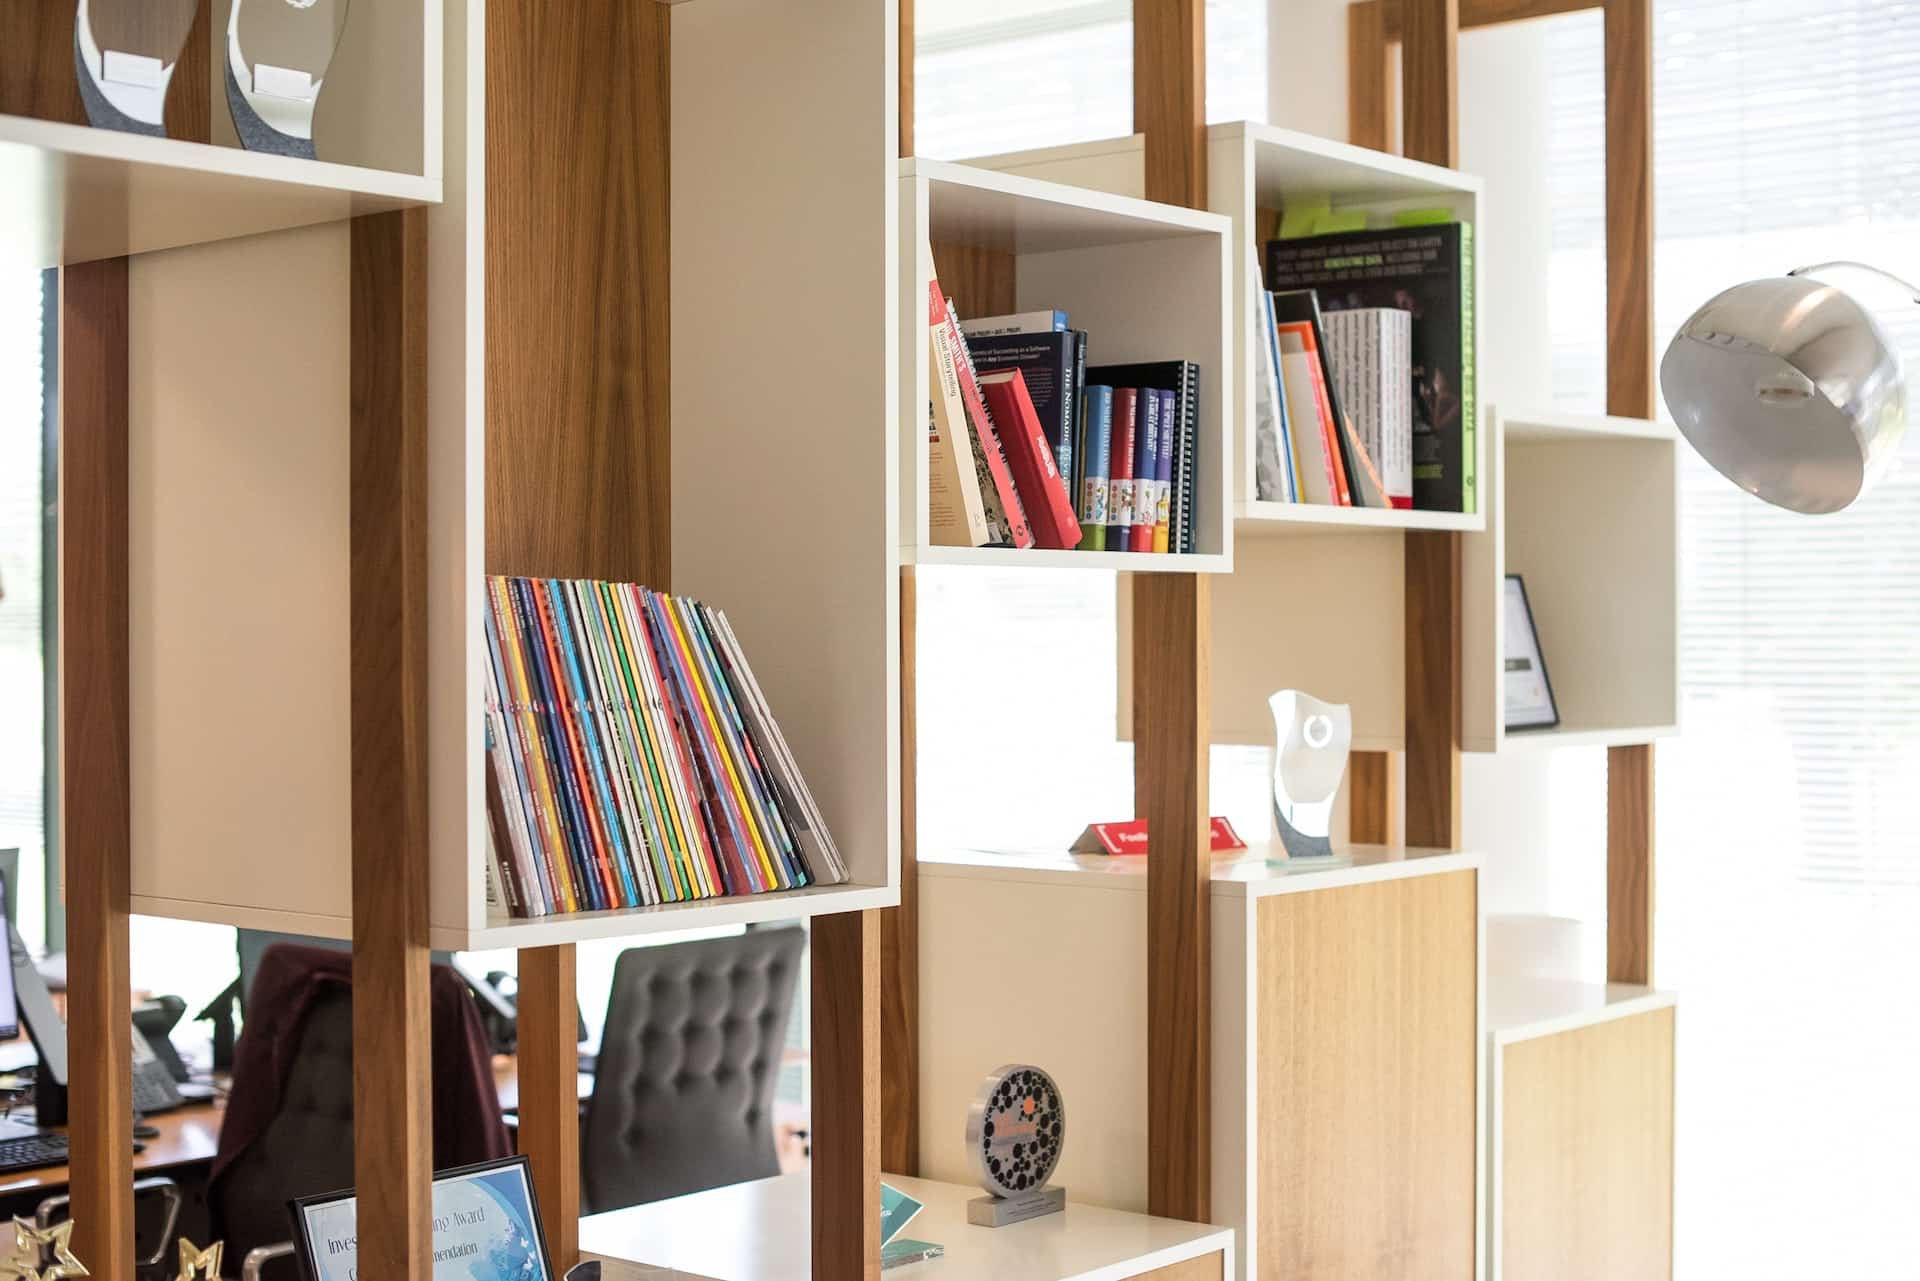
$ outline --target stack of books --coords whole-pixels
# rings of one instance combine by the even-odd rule
[[[1472,513],[1477,510],[1472,239],[1470,223],[1421,223],[1282,238],[1267,243],[1266,288],[1258,292],[1263,342],[1256,343],[1255,490],[1261,500]]]
[[[843,882],[847,871],[725,615],[691,599],[669,596],[631,584],[492,576],[487,583],[485,705],[490,904],[516,918],[647,906]]]
[[[962,320],[935,280],[930,286],[929,335],[933,387],[929,408],[929,538],[936,545],[1181,553],[1193,551],[1200,394],[1198,365],[1180,360],[1089,368],[1087,332],[1073,329],[1064,310]]]

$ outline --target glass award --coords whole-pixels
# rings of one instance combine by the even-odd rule
[[[1325,857],[1333,854],[1330,837],[1335,802],[1345,771],[1352,742],[1352,718],[1349,706],[1323,702],[1298,690],[1277,690],[1269,699],[1277,736],[1273,770],[1273,809],[1277,831],[1289,858]]]
[[[76,77],[80,95],[91,126],[165,137],[164,106],[167,90],[202,0],[77,0],[74,34]]]
[[[315,108],[328,67],[338,46],[348,13],[348,0],[233,0],[227,27],[225,81],[229,109],[239,137],[246,149],[312,159],[315,155],[312,137]]]

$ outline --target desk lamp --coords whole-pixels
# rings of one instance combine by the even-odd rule
[[[1899,355],[1873,317],[1845,291],[1811,278],[1813,273],[1837,267],[1861,268],[1896,282],[1918,303],[1920,290],[1877,268],[1854,262],[1828,262],[1736,286],[1708,300],[1680,329],[1661,360],[1661,386],[1679,429],[1696,451],[1729,480],[1766,501],[1799,513],[1818,514],[1843,510],[1870,489],[1890,467],[1906,425],[1906,396]]]

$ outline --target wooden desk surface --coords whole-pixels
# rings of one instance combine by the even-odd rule
[[[134,1156],[135,1175],[159,1173],[185,1166],[210,1163],[217,1151],[224,1103],[191,1104],[146,1118],[146,1122],[160,1131],[157,1138],[144,1140],[145,1148]],[[36,1190],[56,1191],[65,1187],[69,1180],[68,1166],[61,1165],[0,1175],[0,1195]]]

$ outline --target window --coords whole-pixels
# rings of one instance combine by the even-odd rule
[[[47,342],[43,318],[50,315],[51,291],[41,271],[16,266],[0,269],[0,710],[0,850],[18,849],[19,884],[9,883],[21,932],[29,947],[39,952],[47,945],[47,703],[49,668],[46,658],[50,596],[44,576],[49,505],[47,451],[50,444],[45,407]]]
[[[1743,496],[1683,449],[1682,634],[1684,737],[1660,751],[1658,981],[1683,993],[1677,1110],[1677,1277],[1910,1276],[1920,1228],[1900,1197],[1920,1135],[1920,1106],[1910,1088],[1920,1037],[1912,984],[1920,963],[1920,587],[1920,432],[1908,432],[1900,471],[1855,512],[1801,519]],[[1697,304],[1736,282],[1828,259],[1861,259],[1912,278],[1920,257],[1920,6],[1877,0],[1656,0],[1656,331],[1660,347]],[[1555,398],[1572,408],[1599,408],[1604,370],[1601,165],[1601,36],[1596,14],[1555,21],[1548,37],[1551,77]],[[1920,308],[1866,276],[1833,277],[1873,306],[1914,374],[1920,372]],[[1604,911],[1604,888],[1585,875],[1578,894],[1593,919]]]
[[[923,156],[958,159],[1132,134],[1132,0],[923,0],[916,11],[915,150]],[[1208,117],[1215,121],[1264,119],[1267,109],[1267,6],[1264,0],[1209,0],[1207,7]]]

